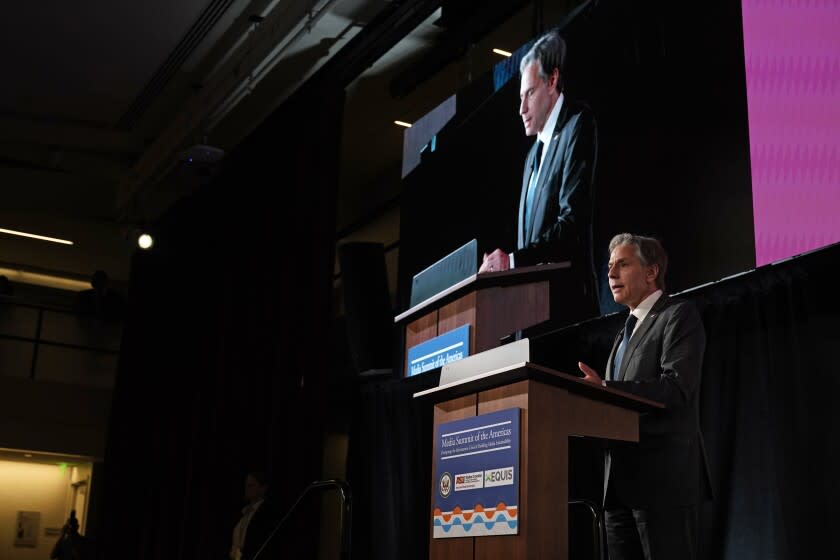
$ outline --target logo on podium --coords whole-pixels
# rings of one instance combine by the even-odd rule
[[[439,490],[441,497],[446,498],[450,495],[452,488],[452,479],[450,473],[445,472],[440,476],[439,486]]]

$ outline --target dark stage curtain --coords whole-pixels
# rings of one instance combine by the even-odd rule
[[[417,402],[411,397],[414,393],[437,385],[439,373],[429,373],[408,379],[365,384],[360,387],[357,411],[348,451],[348,479],[354,493],[352,557],[356,558],[416,560],[428,559],[429,489],[431,484],[432,438],[432,407]]]
[[[706,558],[749,559],[817,557],[820,550],[831,550],[831,525],[840,495],[837,476],[840,459],[837,431],[840,421],[836,401],[840,387],[840,368],[835,354],[838,348],[837,321],[840,317],[840,303],[832,291],[840,256],[839,245],[775,266],[762,267],[753,273],[700,291],[694,296],[703,316],[708,337],[701,398],[701,419],[716,489],[716,499],[705,506],[702,543]]]
[[[709,560],[794,559],[815,556],[819,550],[831,550],[831,528],[839,497],[840,452],[836,436],[840,422],[840,369],[836,355],[840,345],[836,324],[840,316],[840,302],[832,290],[840,257],[840,245],[683,293],[682,297],[693,300],[702,314],[707,335],[701,398],[701,420],[716,496],[701,509],[701,557]],[[429,494],[431,475],[431,405],[424,407],[412,401],[413,392],[438,384],[434,376],[363,386],[355,429],[351,436],[349,473],[356,497],[354,552],[357,558],[427,558]],[[614,336],[624,319],[614,314],[557,333],[554,364],[558,370],[573,372],[579,359],[603,366]]]
[[[217,177],[204,190],[179,203],[155,226],[156,248],[134,258],[130,287],[130,313],[126,325],[114,396],[105,462],[105,488],[100,558],[146,559],[227,559],[233,526],[240,516],[244,478],[249,469],[267,471],[273,483],[271,497],[276,511],[283,513],[307,484],[320,477],[323,387],[328,372],[332,295],[336,185],[343,93],[326,95],[310,87],[289,100],[232,153]],[[317,533],[295,529],[282,535],[279,549],[288,557],[308,558],[316,555]],[[318,527],[317,517],[292,520],[290,527]]]

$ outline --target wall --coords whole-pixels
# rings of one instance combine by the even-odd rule
[[[0,299],[0,448],[25,449],[98,457],[104,456],[105,435],[110,411],[111,393],[117,367],[122,329],[121,321],[99,319],[19,301],[14,298]]]
[[[51,382],[34,382],[24,379],[0,376],[0,448],[24,449],[98,457],[104,456],[105,438],[111,402],[111,390],[102,388]]]
[[[73,468],[62,468],[56,464],[42,464],[0,460],[0,560],[44,560],[48,558],[57,537],[43,535],[45,528],[61,528],[66,520],[68,491],[70,487]],[[35,511],[40,512],[37,547],[14,547],[14,530],[18,511]],[[90,473],[89,465],[85,472]],[[88,476],[80,471],[81,476]]]

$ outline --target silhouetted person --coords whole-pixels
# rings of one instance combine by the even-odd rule
[[[51,552],[50,557],[51,560],[86,560],[91,558],[88,550],[89,546],[88,539],[79,533],[79,523],[75,515],[75,510],[72,510],[68,521],[64,526],[60,535]]]
[[[123,297],[111,288],[108,275],[104,270],[96,270],[91,279],[91,289],[78,292],[76,304],[76,310],[80,313],[94,315],[100,318],[113,319],[120,319],[124,317],[125,302]]]
[[[13,295],[14,290],[12,285],[8,278],[4,275],[0,275],[0,296],[9,296]]]
[[[232,544],[230,554],[231,560],[252,560],[266,541],[279,520],[274,506],[268,497],[269,485],[266,475],[261,472],[250,472],[246,477],[244,491],[244,498],[247,504],[242,510],[242,516],[233,529]],[[260,558],[268,559],[276,557],[272,551],[277,544],[273,542],[260,554]]]

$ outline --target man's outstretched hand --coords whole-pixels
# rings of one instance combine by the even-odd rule
[[[603,384],[603,380],[596,371],[587,365],[582,362],[578,362],[578,366],[581,371],[584,375],[584,380],[590,382],[594,384],[601,385]]]

